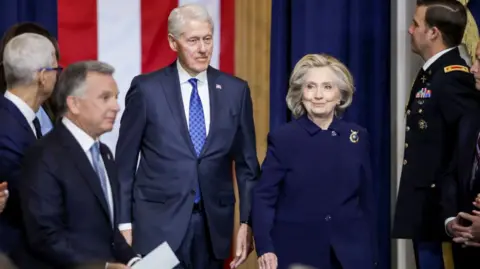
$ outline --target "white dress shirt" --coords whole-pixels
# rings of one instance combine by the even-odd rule
[[[93,168],[93,158],[90,150],[96,141],[66,117],[62,117],[62,122],[65,126],[72,134],[79,144],[85,153]],[[107,193],[107,204],[109,208],[110,214],[111,217],[114,218],[113,203],[113,198],[112,194],[110,181],[107,172],[104,168],[105,173]],[[101,162],[100,166],[101,164],[105,168],[105,166],[102,158],[100,158]],[[100,185],[100,178],[98,182]],[[113,219],[111,220],[113,224]]]
[[[4,95],[4,97],[12,102],[20,111],[27,121],[32,130],[36,138],[36,132],[35,127],[32,121],[36,118],[36,114],[30,106],[23,100],[9,91],[7,90]]]
[[[181,89],[182,98],[187,124],[189,127],[189,115],[190,99],[192,92],[193,86],[187,81],[192,78],[196,78],[198,81],[197,83],[198,93],[201,100],[204,114],[205,125],[206,129],[206,136],[209,132],[210,122],[210,103],[208,83],[207,75],[207,71],[203,71],[194,77],[190,76],[186,70],[185,70],[177,59],[177,68],[179,76],[179,80]]]
[[[207,136],[209,132],[210,122],[210,113],[211,115],[210,106],[209,90],[208,86],[207,71],[203,71],[194,77],[190,76],[186,70],[182,66],[178,60],[176,63],[179,77],[180,87],[184,109],[187,125],[189,128],[189,115],[190,99],[192,92],[193,86],[187,81],[192,78],[197,78],[197,87],[199,96],[201,100],[204,114],[205,126]],[[119,231],[128,230],[132,229],[132,223],[123,223],[119,225]]]
[[[457,47],[453,47],[441,51],[437,53],[425,62],[422,68],[424,71],[428,69],[431,65],[443,55],[452,50],[456,48]]]

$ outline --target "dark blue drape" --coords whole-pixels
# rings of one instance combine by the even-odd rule
[[[16,23],[28,21],[38,23],[47,29],[52,35],[57,36],[57,0],[0,0],[0,32],[2,36],[6,30]]]
[[[296,62],[307,53],[325,53],[330,54],[345,63],[354,76],[356,88],[352,106],[347,110],[344,119],[355,122],[367,128],[370,134],[371,148],[379,217],[378,222],[380,242],[380,268],[390,269],[390,77],[390,0],[364,0],[360,1],[342,0],[321,0],[309,1],[273,0],[271,37],[270,114],[270,129],[272,130],[290,119],[285,102],[289,76]]]

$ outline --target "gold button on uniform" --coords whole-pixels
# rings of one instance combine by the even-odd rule
[[[407,132],[411,129],[410,128],[409,126],[406,126],[406,130]]]
[[[405,143],[405,148],[408,148],[408,143]]]
[[[431,186],[429,187],[434,188],[437,186],[434,184],[435,183],[431,184]]]
[[[409,115],[411,114],[411,111],[409,110],[408,109],[406,114]]]
[[[407,160],[404,160],[403,163],[405,166],[407,164]]]
[[[422,114],[423,113],[423,109],[419,109],[418,112],[418,113]]]

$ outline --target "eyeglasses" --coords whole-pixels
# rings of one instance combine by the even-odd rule
[[[59,66],[57,67],[49,67],[41,68],[38,70],[39,72],[42,71],[55,71],[59,73],[63,70],[63,68]]]

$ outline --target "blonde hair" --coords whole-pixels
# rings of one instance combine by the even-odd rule
[[[351,104],[354,91],[354,84],[352,75],[346,66],[338,60],[332,56],[324,54],[308,54],[298,61],[290,77],[288,93],[287,92],[286,101],[287,105],[295,118],[297,118],[305,114],[305,109],[302,101],[303,93],[303,89],[305,82],[305,76],[310,69],[315,68],[328,67],[335,75],[335,86],[339,88],[341,96],[340,104],[335,109],[335,115],[338,116],[342,114]]]

